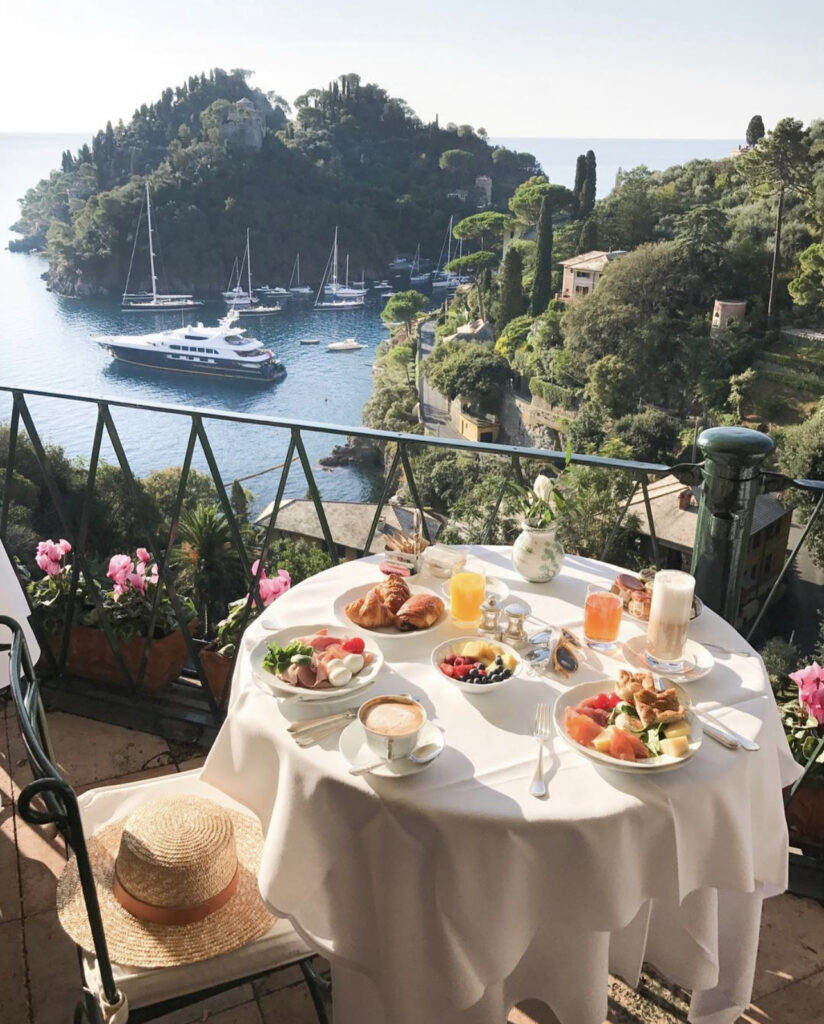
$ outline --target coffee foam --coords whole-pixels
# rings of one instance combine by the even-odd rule
[[[416,704],[395,701],[388,699],[372,704],[362,716],[362,724],[371,731],[386,736],[396,737],[408,735],[420,729],[424,722],[424,711]]]

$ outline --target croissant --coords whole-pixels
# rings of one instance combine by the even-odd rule
[[[437,622],[444,610],[444,602],[435,595],[427,594],[417,594],[410,597],[400,608],[397,613],[397,623],[400,629],[407,631],[414,629],[427,629]]]
[[[370,629],[380,628],[386,626],[397,625],[395,614],[383,603],[376,592],[377,588],[372,588],[365,596],[350,603],[345,606],[345,611],[349,619],[359,626]]]
[[[373,590],[392,613],[396,614],[398,610],[410,597],[410,589],[404,580],[396,576],[390,576],[383,582],[375,586]]]

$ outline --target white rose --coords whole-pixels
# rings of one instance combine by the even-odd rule
[[[550,503],[554,489],[553,483],[551,479],[545,475],[541,474],[535,480],[533,486],[533,490],[537,498],[545,502]]]

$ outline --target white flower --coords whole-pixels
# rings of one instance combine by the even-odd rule
[[[533,490],[537,498],[547,503],[551,501],[553,495],[554,487],[552,480],[545,475],[541,474],[535,480],[533,486]]]

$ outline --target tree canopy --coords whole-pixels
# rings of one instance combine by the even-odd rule
[[[424,364],[427,378],[435,388],[452,399],[460,397],[468,406],[479,412],[484,412],[496,405],[501,386],[509,379],[510,371],[507,361],[489,345],[456,341],[441,341]]]

